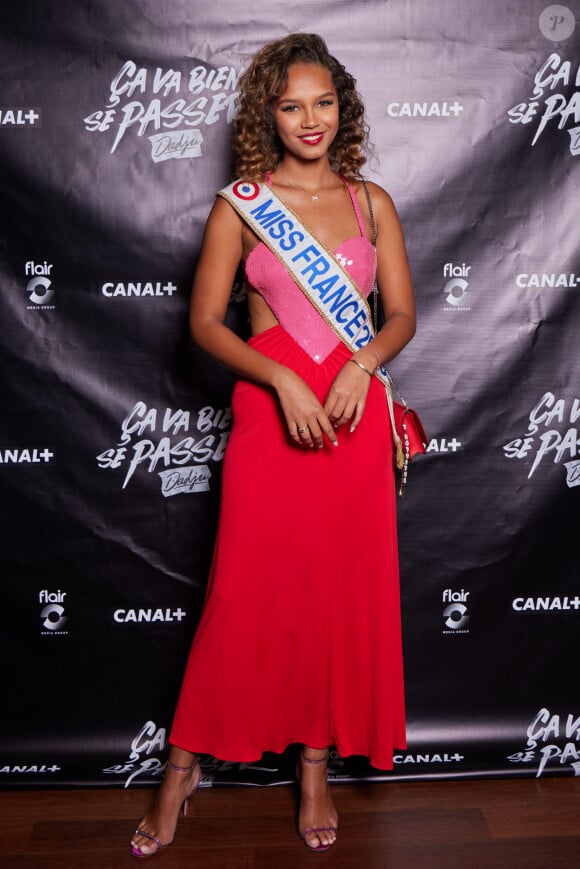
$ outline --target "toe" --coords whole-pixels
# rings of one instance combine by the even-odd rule
[[[322,831],[317,835],[322,844],[327,846],[333,844],[334,838],[330,831]]]
[[[309,832],[304,838],[305,843],[310,849],[314,850],[318,850],[322,845],[321,839],[319,838],[318,834],[314,832]]]
[[[328,847],[334,843],[336,839],[336,835],[335,831],[322,828],[313,828],[305,831],[302,837],[306,845],[313,850],[320,850]]]
[[[131,841],[131,847],[135,856],[144,856],[152,854],[162,846],[156,837],[141,830],[137,830],[134,835]]]

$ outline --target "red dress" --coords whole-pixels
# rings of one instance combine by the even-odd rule
[[[209,753],[223,760],[253,762],[266,751],[280,753],[292,742],[319,748],[334,745],[340,755],[365,755],[376,768],[392,769],[393,748],[405,748],[403,679],[392,440],[384,387],[373,377],[362,421],[352,435],[345,426],[338,431],[339,448],[326,443],[323,449],[300,448],[289,437],[276,397],[267,389],[240,379],[233,392],[233,427],[224,462],[220,520],[204,610],[191,649],[169,742],[195,753]],[[249,281],[265,298],[281,323],[250,339],[253,348],[298,372],[323,403],[334,378],[351,355],[307,302],[301,308],[302,293],[270,251],[260,242],[245,263]],[[367,295],[373,284],[375,253],[366,239],[356,197],[350,191],[362,236],[345,241],[335,254]]]

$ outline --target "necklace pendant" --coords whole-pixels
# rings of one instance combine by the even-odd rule
[[[318,201],[319,198],[317,194],[311,196],[312,203]]]

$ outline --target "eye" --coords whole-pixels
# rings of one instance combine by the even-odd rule
[[[334,100],[330,99],[324,99],[320,101],[319,105],[323,107],[328,107],[334,105]]]
[[[281,111],[285,113],[296,111],[299,108],[295,105],[293,105],[289,104],[291,105],[286,105],[282,107]]]

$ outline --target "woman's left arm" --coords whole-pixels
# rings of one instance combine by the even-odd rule
[[[413,289],[402,229],[395,207],[390,196],[376,184],[368,183],[377,231],[377,278],[385,319],[385,323],[374,339],[351,357],[359,364],[345,364],[334,381],[326,399],[324,407],[334,425],[338,427],[350,421],[352,431],[358,425],[363,414],[372,375],[376,368],[391,361],[411,339],[415,333],[416,319]]]

